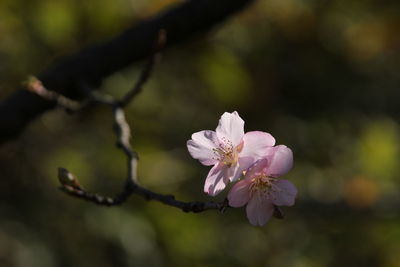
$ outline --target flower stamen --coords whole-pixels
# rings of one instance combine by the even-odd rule
[[[259,191],[269,195],[271,191],[273,192],[277,191],[276,188],[277,188],[276,185],[275,185],[272,183],[278,179],[276,179],[263,174],[260,175],[253,178],[250,187],[251,192]]]
[[[238,150],[239,146],[235,148],[232,143],[232,142],[226,139],[227,138],[222,138],[223,142],[224,143],[220,143],[218,148],[214,148],[213,151],[214,155],[215,155],[214,159],[215,159],[230,167],[237,164],[239,156],[239,152]]]

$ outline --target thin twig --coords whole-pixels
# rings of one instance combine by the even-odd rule
[[[222,202],[203,202],[197,201],[187,202],[176,200],[173,195],[169,195],[157,193],[143,187],[137,184],[131,180],[131,182],[124,187],[123,191],[113,197],[106,196],[96,193],[92,193],[87,191],[81,187],[76,187],[66,184],[61,183],[60,190],[72,196],[103,206],[114,206],[119,205],[125,202],[129,196],[135,194],[143,197],[144,199],[157,201],[169,206],[175,207],[185,212],[191,212],[196,213],[208,210],[218,210],[224,212],[229,207],[227,199]],[[68,174],[73,176],[76,183],[77,179],[75,176],[68,172]]]
[[[164,48],[167,38],[167,32],[163,29],[159,31],[159,32],[153,47],[153,50],[150,57],[145,66],[141,72],[137,81],[135,85],[121,100],[120,105],[123,107],[132,102],[132,101],[142,90],[143,86],[148,80],[153,70],[155,64],[157,60],[158,53]]]
[[[123,150],[128,159],[128,173],[127,182],[131,182],[136,183],[137,181],[137,166],[138,156],[136,152],[132,149],[130,143],[131,131],[129,125],[126,120],[124,112],[122,108],[118,106],[114,106],[113,110],[114,118],[114,127],[116,134],[118,138],[117,146]]]
[[[43,84],[40,80],[33,76],[30,76],[24,83],[27,90],[32,92],[45,99],[52,102],[56,102],[58,106],[64,108],[67,112],[71,113],[72,112],[76,112],[83,108],[86,104],[86,102],[80,103],[82,102],[75,101],[64,96],[54,91],[49,90],[45,88]]]

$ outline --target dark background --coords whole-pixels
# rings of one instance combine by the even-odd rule
[[[126,171],[125,158],[114,146],[115,140],[111,127],[112,115],[106,107],[96,107],[71,116],[60,110],[51,111],[32,122],[22,135],[0,147],[0,266],[42,267],[53,266],[308,266],[398,266],[400,261],[399,173],[400,133],[399,125],[400,69],[400,1],[365,1],[259,0],[249,8],[205,34],[166,50],[150,81],[126,112],[133,131],[133,145],[140,155],[139,172],[140,182],[154,191],[173,194],[181,200],[214,200],[201,192],[208,169],[191,158],[186,149],[186,142],[194,131],[214,129],[222,112],[237,110],[246,123],[246,131],[257,130],[270,132],[278,142],[293,148],[295,167],[287,176],[298,188],[299,192],[295,207],[285,209],[285,220],[272,219],[265,227],[253,227],[248,222],[243,209],[230,209],[224,214],[213,211],[196,214],[186,214],[174,208],[133,196],[122,207],[106,208],[71,198],[57,190],[57,168],[62,166],[77,174],[87,189],[106,194],[116,193],[123,183]],[[28,75],[39,73],[57,58],[71,54],[88,45],[111,38],[125,28],[157,13],[176,1],[38,0],[1,0],[0,8],[0,98],[6,98]],[[143,63],[138,63],[107,78],[101,87],[101,91],[120,96],[131,88]],[[226,197],[224,191],[216,200]]]

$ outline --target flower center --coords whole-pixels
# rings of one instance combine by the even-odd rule
[[[260,193],[265,194],[269,196],[271,192],[279,191],[279,189],[273,182],[277,181],[277,179],[272,177],[266,176],[265,174],[261,174],[261,175],[254,177],[250,186],[250,190],[252,194],[256,192]]]
[[[213,151],[215,156],[214,160],[215,159],[221,162],[229,167],[236,165],[238,161],[239,156],[239,152],[241,151],[243,145],[241,143],[239,146],[235,147],[233,146],[232,142],[226,139],[227,138],[222,138],[223,143],[220,143],[218,148],[214,148]]]

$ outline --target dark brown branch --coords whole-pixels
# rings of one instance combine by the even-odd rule
[[[61,60],[37,76],[47,89],[60,93],[72,99],[82,99],[85,95],[81,89],[81,83],[83,82],[95,88],[109,75],[135,62],[147,57],[152,53],[153,43],[160,29],[165,29],[168,33],[168,46],[172,45],[185,40],[196,34],[206,31],[255,0],[192,0],[187,1],[129,29],[110,41],[87,48],[76,54]],[[55,107],[55,104],[25,90],[18,90],[0,103],[0,144],[5,142],[19,134],[29,122],[44,112]]]

